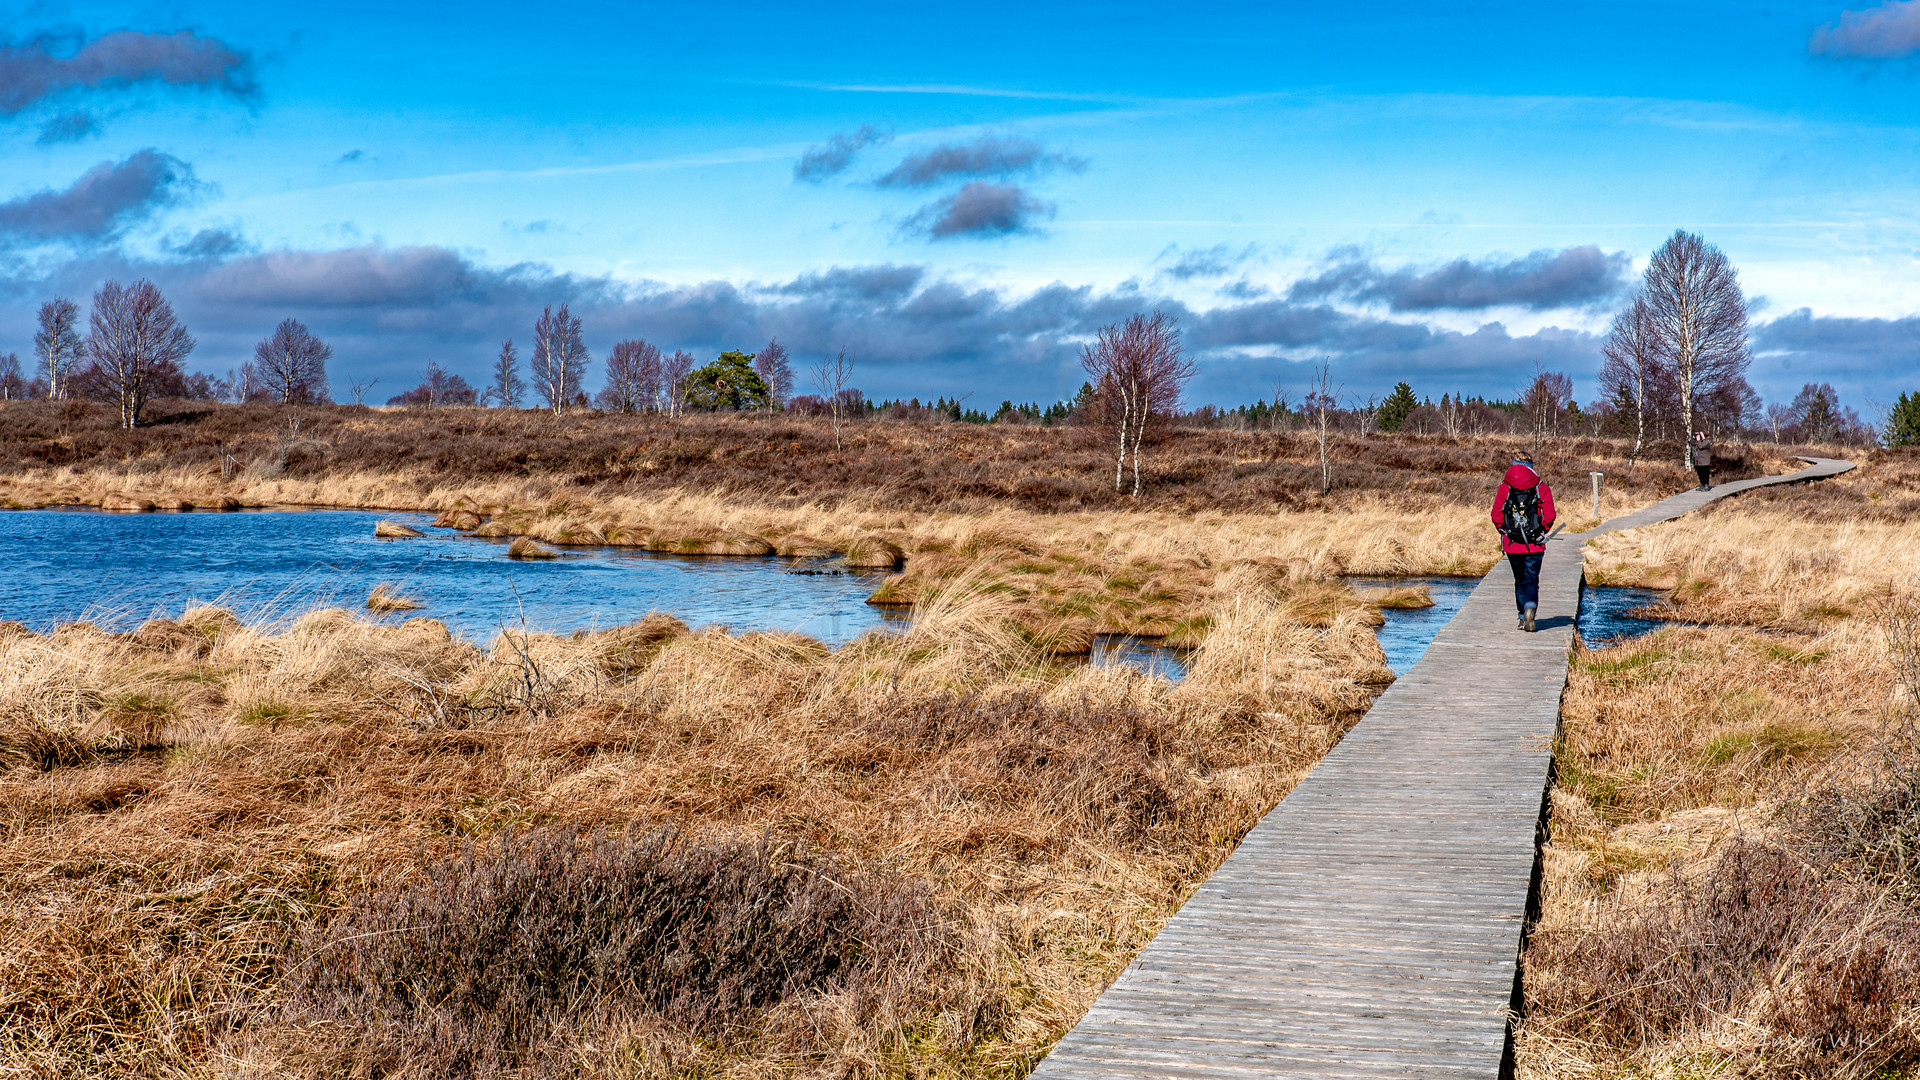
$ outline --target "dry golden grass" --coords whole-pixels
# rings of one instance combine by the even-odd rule
[[[1920,829],[1920,765],[1912,735],[1920,713],[1920,579],[1915,578],[1915,527],[1909,520],[1877,520],[1849,509],[1878,497],[1910,498],[1916,486],[1903,468],[1881,468],[1847,480],[1735,501],[1681,521],[1600,539],[1588,553],[1589,579],[1674,589],[1681,618],[1728,625],[1670,628],[1641,639],[1575,655],[1565,696],[1539,916],[1523,956],[1527,1011],[1516,1045],[1521,1077],[1907,1076],[1920,1060],[1920,863],[1862,853],[1911,850]]]
[[[1905,509],[1920,496],[1920,470],[1908,457],[1882,454],[1854,472],[1812,485],[1750,493],[1672,522],[1600,537],[1587,548],[1586,571],[1589,583],[1671,590],[1674,619],[1816,633],[1868,610],[1878,601],[1912,588],[1920,581],[1920,516]]]
[[[367,598],[366,603],[368,610],[382,613],[418,609],[423,606],[418,600],[400,592],[399,587],[391,583],[384,582],[377,585]]]
[[[905,990],[809,990],[694,1031],[668,1016],[627,1009],[544,1037],[521,1058],[536,1073],[590,1071],[595,1075],[998,1075],[1023,1070],[1054,1040],[1248,828],[1334,741],[1389,679],[1365,606],[1349,592],[1272,567],[1241,565],[1224,573],[1201,601],[1215,630],[1178,686],[1125,669],[1050,666],[1016,618],[1018,604],[978,565],[927,589],[910,627],[830,649],[798,635],[691,633],[665,615],[608,632],[561,637],[508,632],[480,650],[425,618],[385,627],[324,610],[275,630],[204,608],[118,636],[77,624],[46,635],[0,633],[0,1068],[35,1075],[333,1074],[353,1064],[354,1045],[406,1076],[409,1061],[437,1076],[432,1041],[394,1042],[349,1002],[324,1018],[305,974],[299,1011],[283,1009],[290,963],[336,919],[407,887],[466,840],[532,828],[642,830],[675,823],[691,837],[748,842],[770,832],[866,879],[921,890],[952,947]]]

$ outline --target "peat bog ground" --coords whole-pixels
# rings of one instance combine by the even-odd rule
[[[695,632],[668,616],[576,635],[505,632],[477,646],[430,619],[370,619],[331,609],[272,626],[201,607],[118,634],[80,623],[41,633],[0,625],[0,1065],[35,1075],[1019,1075],[1038,1058],[1242,835],[1330,747],[1392,678],[1372,629],[1381,616],[1341,575],[1479,574],[1494,560],[1483,504],[1516,439],[1343,438],[1333,492],[1319,494],[1313,449],[1300,434],[1179,430],[1149,448],[1147,497],[1117,497],[1096,430],[877,421],[852,424],[838,454],[825,425],[764,417],[638,418],[444,410],[167,405],[152,428],[120,433],[96,409],[0,405],[0,498],[14,506],[316,505],[425,512],[478,535],[704,554],[790,554],[902,566],[883,601],[911,607],[911,624],[830,647],[800,634]],[[1623,849],[1637,833],[1576,833],[1559,805],[1579,793],[1603,830],[1638,828],[1670,807],[1635,794],[1643,757],[1696,762],[1648,732],[1603,763],[1581,743],[1581,712],[1617,707],[1591,659],[1665,648],[1648,678],[1716,678],[1715,662],[1674,661],[1697,636],[1752,635],[1793,655],[1755,654],[1753,672],[1791,688],[1804,651],[1879,688],[1853,701],[1829,748],[1887,727],[1896,700],[1872,573],[1815,596],[1805,566],[1849,566],[1792,493],[1702,516],[1719,531],[1607,538],[1588,562],[1612,581],[1671,589],[1694,626],[1580,657],[1570,700],[1547,905],[1530,947],[1526,1060],[1622,1061],[1631,1033],[1579,1024],[1590,1008],[1556,971],[1613,970],[1579,958],[1555,928],[1613,916],[1616,878],[1653,881],[1682,858],[1645,861],[1609,878],[1568,862]],[[1837,752],[1800,749],[1752,710],[1738,713],[1686,797],[1687,812],[1733,797],[1747,817],[1785,802],[1761,782]],[[1684,483],[1677,465],[1628,466],[1617,443],[1561,439],[1542,462],[1577,529],[1589,470],[1608,471],[1607,515],[1655,500]],[[1858,513],[1915,500],[1902,458],[1887,456],[1853,480],[1834,516],[1885,531],[1885,557],[1913,549],[1903,521]],[[1106,633],[1144,634],[1198,647],[1184,681],[1070,662]],[[1754,473],[1792,469],[1786,449],[1754,446],[1735,458]],[[1590,800],[1581,777],[1615,774],[1622,809]],[[1813,704],[1781,688],[1789,728]],[[1762,540],[1790,526],[1803,546]],[[1637,993],[1628,976],[1595,993]]]

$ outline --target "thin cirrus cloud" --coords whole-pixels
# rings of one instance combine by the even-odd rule
[[[1424,272],[1409,267],[1387,272],[1353,249],[1337,249],[1332,255],[1332,265],[1319,275],[1296,282],[1288,293],[1296,301],[1342,298],[1364,303],[1384,303],[1395,312],[1475,310],[1512,305],[1537,311],[1598,305],[1616,297],[1626,288],[1631,261],[1624,253],[1606,253],[1592,244],[1557,251],[1539,250],[1517,259],[1456,260]]]
[[[927,187],[957,178],[1002,177],[1056,167],[1075,172],[1084,171],[1087,162],[1074,156],[1047,152],[1035,141],[1023,138],[986,135],[969,142],[944,144],[908,156],[875,182],[880,187]]]
[[[981,179],[967,184],[952,195],[924,206],[906,221],[906,231],[933,239],[1002,237],[1035,231],[1038,219],[1052,217],[1054,206],[1038,199],[1016,184],[995,184]]]
[[[247,53],[219,40],[185,30],[170,34],[123,30],[104,34],[91,40],[45,34],[20,44],[0,46],[0,115],[13,115],[67,91],[127,88],[143,84],[209,88],[246,101],[257,93]]]
[[[809,148],[794,165],[794,176],[797,181],[819,183],[846,170],[860,152],[877,145],[883,145],[892,139],[892,133],[874,126],[864,124],[852,132],[837,133],[824,143]]]
[[[0,204],[0,242],[103,241],[119,235],[127,227],[186,197],[200,187],[191,167],[179,159],[151,148],[136,152],[121,162],[103,162],[89,170],[66,189],[41,191]]]
[[[1844,11],[1837,24],[1823,25],[1814,32],[1809,41],[1809,52],[1838,57],[1891,58],[1908,56],[1920,50],[1920,0],[1890,0],[1878,6],[1860,11]]]
[[[1180,250],[1177,245],[1169,246],[1158,258],[1178,254],[1159,274],[1183,281],[1217,279],[1231,275],[1249,264],[1263,259],[1262,250],[1258,244],[1250,243],[1238,249],[1224,243],[1207,248]]]

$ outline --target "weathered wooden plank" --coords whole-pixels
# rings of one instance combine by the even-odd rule
[[[1539,821],[1580,589],[1580,546],[1589,535],[1666,521],[1740,490],[1839,474],[1848,463],[1809,459],[1811,467],[1789,477],[1761,478],[1678,495],[1581,536],[1554,539],[1542,568],[1541,632],[1528,637],[1514,631],[1510,572],[1503,560],[1480,584],[1416,666],[1381,695],[1363,721],[1259,824],[1034,1071],[1037,1078],[1400,1077],[1493,1078],[1500,1068]]]

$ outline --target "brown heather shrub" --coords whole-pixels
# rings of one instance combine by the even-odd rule
[[[682,418],[488,409],[376,410],[350,406],[301,407],[299,452],[289,453],[287,409],[267,404],[155,403],[152,424],[124,432],[104,406],[17,402],[0,406],[0,476],[41,478],[13,498],[127,490],[149,499],[163,487],[218,488],[222,450],[255,464],[237,485],[266,501],[339,503],[340,498],[296,497],[328,480],[403,477],[425,490],[535,481],[553,495],[601,492],[722,491],[783,507],[863,501],[914,513],[977,513],[1000,508],[1044,513],[1135,508],[1176,512],[1339,509],[1351,495],[1386,495],[1423,505],[1479,505],[1514,449],[1531,445],[1528,437],[1340,436],[1335,449],[1335,493],[1320,497],[1317,451],[1307,433],[1180,429],[1159,434],[1146,454],[1147,497],[1137,501],[1114,491],[1105,437],[1098,429],[884,420],[855,422],[837,451],[829,423],[777,414],[697,415]],[[1627,465],[1625,442],[1571,437],[1553,442],[1541,460],[1573,514],[1589,470],[1609,473],[1609,488],[1638,505],[1689,486],[1677,445],[1650,448],[1637,468]],[[1756,445],[1716,449],[1717,475],[1726,479],[1790,469],[1791,448]],[[399,501],[400,488],[378,494],[394,507],[453,509]],[[339,486],[368,493],[378,485],[357,481]]]
[[[850,872],[792,843],[698,840],[670,827],[636,838],[599,831],[582,840],[566,830],[543,829],[465,844],[461,853],[356,901],[298,949],[285,985],[287,1019],[317,1035],[307,1060],[361,1073],[406,1070],[433,1078],[572,1075],[580,1045],[602,1042],[643,1020],[664,1021],[695,1037],[724,1043],[745,1037],[771,1008],[798,995],[834,995],[853,1024],[899,1022],[897,1013],[944,1006],[954,941],[922,885],[910,880]]]
[[[1558,927],[1537,931],[1529,945],[1529,1011],[1541,1034],[1623,1050],[1714,1039],[1728,1018],[1744,1018],[1756,1029],[1740,1033],[1742,1056],[1766,1062],[1774,1075],[1871,1077],[1920,1064],[1920,1026],[1912,1012],[1920,999],[1920,903],[1911,895],[1891,899],[1842,864],[1809,862],[1809,838],[1791,830],[1767,841],[1735,836],[1712,857],[1666,871],[1638,894],[1602,903],[1590,924],[1576,932]]]

